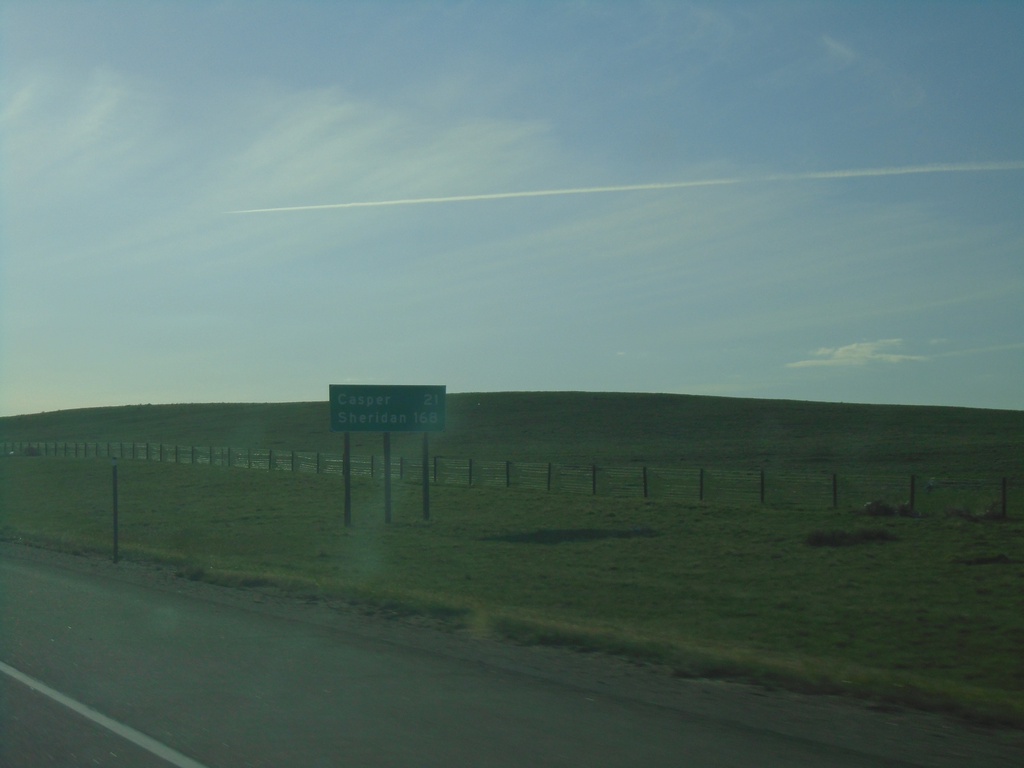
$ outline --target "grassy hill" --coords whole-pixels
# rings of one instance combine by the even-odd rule
[[[918,517],[857,515],[866,496],[846,494],[835,509],[823,493],[794,506],[664,495],[619,497],[464,484],[434,484],[431,520],[422,520],[420,489],[414,482],[396,485],[394,522],[382,522],[382,482],[366,476],[352,478],[353,526],[342,526],[342,482],[338,476],[140,461],[121,465],[120,528],[122,558],[170,564],[181,577],[250,588],[282,589],[359,610],[426,617],[457,629],[529,642],[562,644],[656,662],[676,674],[734,678],[936,709],[1024,727],[1024,606],[1019,589],[1024,572],[1024,524],[1019,490],[1024,473],[1024,412],[836,404],[664,395],[581,393],[450,394],[447,432],[431,435],[432,453],[453,457],[540,462],[752,469],[875,474],[925,474],[1012,478],[1008,517],[950,514],[951,503],[983,511],[994,490],[930,493]],[[0,419],[0,440],[148,441],[166,443],[338,452],[342,437],[328,430],[328,404],[320,403],[155,405],[73,410]],[[110,468],[106,461],[9,456],[0,458],[0,539],[94,556],[110,556]],[[379,434],[355,434],[354,451],[380,453]],[[395,435],[394,450],[415,456],[419,435]]]
[[[889,406],[651,394],[565,392],[450,393],[446,432],[431,435],[431,453],[447,456],[496,460],[734,468],[777,468],[1022,476],[1024,471],[1024,412],[942,407]],[[302,403],[142,405],[71,410],[0,418],[0,440],[150,441],[167,443],[340,452],[341,434],[330,432],[327,401]],[[380,436],[372,433],[353,433],[354,452],[380,451]],[[396,434],[392,442],[397,454],[417,455],[419,436]]]

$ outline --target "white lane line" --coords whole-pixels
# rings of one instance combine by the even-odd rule
[[[208,768],[202,764],[182,754],[160,742],[89,707],[63,694],[58,691],[0,661],[0,671],[30,688],[46,696],[134,744],[180,768]]]

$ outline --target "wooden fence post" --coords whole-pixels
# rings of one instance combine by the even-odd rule
[[[118,541],[119,536],[118,527],[118,473],[117,460],[115,457],[112,461],[112,501],[113,523],[113,561],[115,564],[119,562]]]

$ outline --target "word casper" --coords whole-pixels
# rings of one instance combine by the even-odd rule
[[[331,425],[332,431],[376,431],[380,432],[403,431],[442,431],[445,427],[445,406],[446,386],[370,385],[331,385],[329,389]]]

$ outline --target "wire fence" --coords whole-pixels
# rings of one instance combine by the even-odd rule
[[[614,466],[468,459],[437,455],[429,458],[428,476],[434,485],[517,488],[562,493],[631,498],[643,498],[801,509],[856,507],[881,501],[913,511],[926,508],[967,511],[972,509],[1006,517],[1010,498],[1019,506],[1022,494],[1011,493],[1024,487],[1024,478],[941,475],[928,477],[902,474],[862,473],[839,474],[822,471],[715,469],[696,467],[673,468],[642,465]],[[342,476],[345,456],[339,453],[137,442],[24,441],[3,443],[3,454],[71,458],[102,458],[322,474]],[[419,483],[423,480],[423,457],[391,456],[391,481]],[[383,480],[386,469],[382,455],[350,455],[351,476]]]

